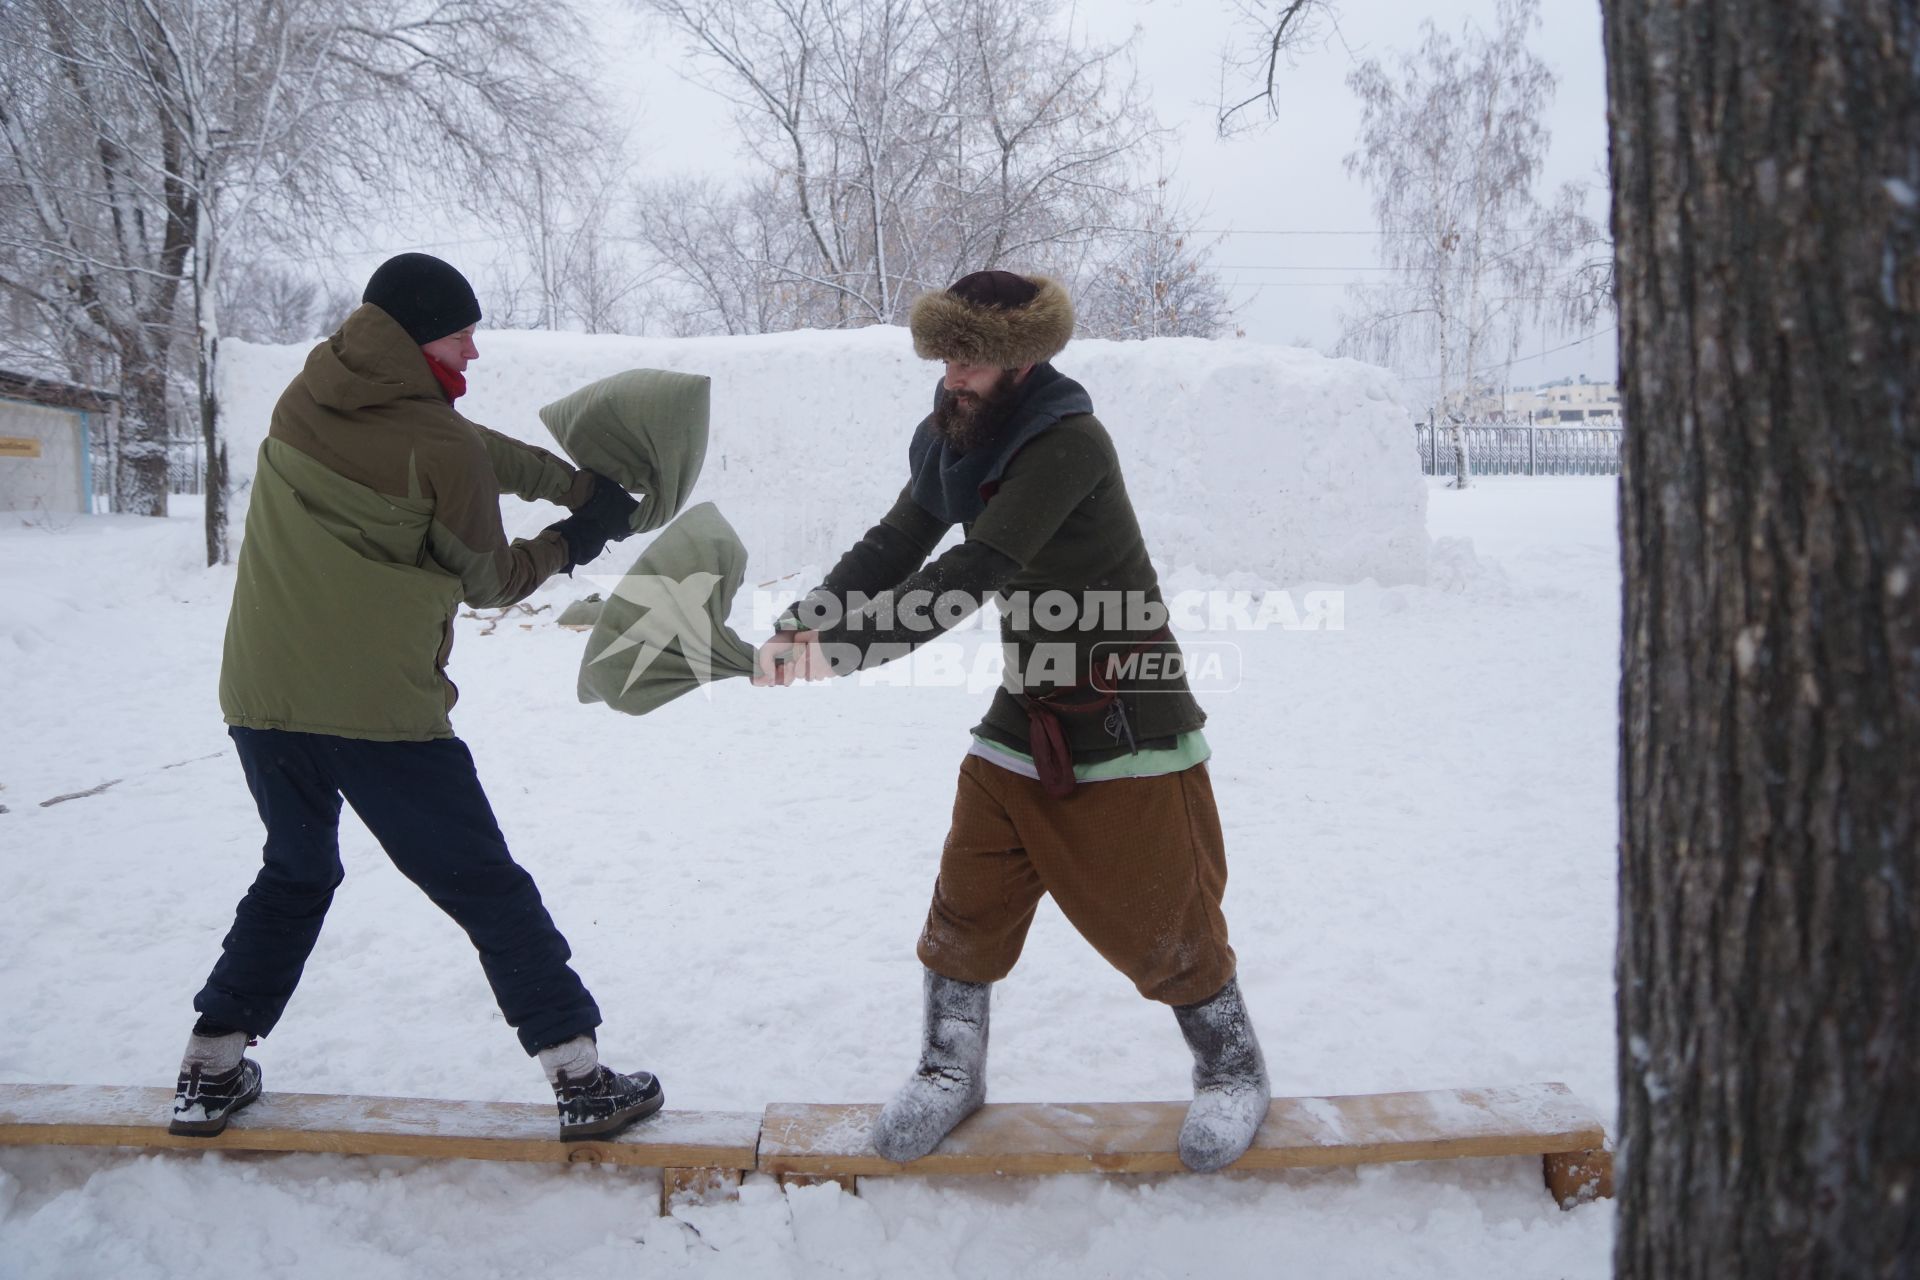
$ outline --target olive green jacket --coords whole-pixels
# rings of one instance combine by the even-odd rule
[[[508,543],[497,503],[502,492],[576,507],[589,493],[592,479],[554,456],[471,423],[451,407],[417,344],[381,308],[359,307],[334,336],[316,347],[276,405],[259,455],[225,641],[219,700],[227,724],[390,741],[451,737],[449,713],[458,693],[445,671],[458,606],[499,607],[518,602],[566,564],[566,546],[555,532]]]

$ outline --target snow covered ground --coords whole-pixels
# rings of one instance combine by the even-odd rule
[[[1612,1123],[1615,739],[1619,579],[1611,481],[1541,478],[1428,491],[1429,584],[1346,586],[1343,630],[1244,633],[1244,683],[1205,698],[1231,869],[1227,915],[1278,1093],[1315,1095],[1561,1079]],[[638,721],[572,700],[581,639],[550,621],[576,589],[562,582],[534,598],[556,610],[498,625],[462,620],[452,663],[463,694],[455,715],[518,857],[531,868],[604,1010],[608,1060],[657,1070],[673,1107],[753,1110],[771,1101],[882,1100],[912,1064],[920,986],[912,946],[930,890],[958,763],[984,695],[961,688],[719,686]],[[181,1156],[0,1148],[0,1276],[678,1276],[1601,1277],[1609,1272],[1611,1205],[1561,1213],[1542,1190],[1537,1159],[1265,1175],[864,1182],[861,1195],[751,1183],[738,1204],[654,1218],[655,1180],[644,1172],[312,1157]],[[105,518],[29,527],[0,516],[0,899],[0,1080],[169,1084],[191,1017],[189,1003],[256,863],[261,830],[221,727],[213,694],[231,572],[200,569],[198,520],[185,503],[168,522]],[[258,1051],[271,1089],[534,1101],[550,1095],[498,1017],[464,937],[404,881],[350,817],[342,831],[348,876],[286,1022]],[[1168,1011],[1145,1003],[1044,903],[1020,968],[997,990],[990,1094],[1005,1101],[1183,1098],[1190,1064]],[[749,577],[809,576],[816,566],[767,559]],[[112,780],[106,792],[43,808],[40,801]],[[1216,583],[1182,569],[1172,587]]]

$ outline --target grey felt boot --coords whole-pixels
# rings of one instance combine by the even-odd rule
[[[883,1158],[897,1162],[908,1162],[930,1153],[953,1128],[984,1103],[991,984],[957,981],[927,970],[924,982],[925,1016],[922,1053],[916,1071],[882,1111],[872,1130],[872,1145]]]
[[[1180,1132],[1179,1147],[1182,1162],[1197,1172],[1212,1172],[1237,1160],[1250,1146],[1268,1110],[1271,1093],[1262,1054],[1235,980],[1230,980],[1215,996],[1196,1004],[1174,1007],[1175,1016],[1194,1057],[1194,1098]]]

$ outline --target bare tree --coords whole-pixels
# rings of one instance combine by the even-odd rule
[[[1331,0],[1233,0],[1235,30],[1220,60],[1221,81],[1216,110],[1216,129],[1222,137],[1278,118],[1277,84],[1283,61],[1320,39],[1333,23],[1335,6]]]
[[[671,289],[667,304],[671,331],[683,335],[710,333],[743,334],[782,331],[833,321],[815,310],[816,294],[795,264],[809,261],[813,251],[805,231],[791,217],[776,178],[761,178],[739,191],[730,191],[711,179],[673,179],[649,185],[639,201],[640,236],[661,260]]]
[[[218,309],[225,333],[244,341],[262,343],[291,343],[312,339],[327,330],[322,308],[322,292],[318,282],[293,271],[256,260],[244,260],[230,265],[217,282]]]
[[[730,100],[760,172],[729,201],[708,187],[689,208],[667,187],[648,192],[642,232],[701,313],[730,328],[757,324],[835,326],[898,322],[918,292],[984,266],[1027,263],[1111,236],[1139,186],[1128,154],[1156,134],[1129,74],[1125,46],[1087,46],[1061,32],[1055,0],[638,0],[691,41],[714,89]],[[748,303],[747,287],[764,295]]]
[[[1481,381],[1492,368],[1510,364],[1522,337],[1550,312],[1557,272],[1575,246],[1599,235],[1581,209],[1585,193],[1571,185],[1547,205],[1534,192],[1550,138],[1543,120],[1557,77],[1526,43],[1539,22],[1539,0],[1498,0],[1496,30],[1490,35],[1469,24],[1458,39],[1426,23],[1420,47],[1389,68],[1371,59],[1348,77],[1363,107],[1360,141],[1346,165],[1371,185],[1389,283],[1356,288],[1344,347],[1372,359],[1395,363],[1410,357],[1433,361],[1438,373],[1437,409],[1454,423],[1455,485],[1469,484],[1470,466],[1461,422],[1486,390]]]
[[[1870,0],[1604,0],[1626,442],[1620,497],[1624,578],[1617,993],[1622,1171],[1614,1263],[1621,1278],[1911,1277],[1920,1273],[1920,722],[1920,88],[1920,28],[1912,5]]]
[[[0,109],[0,181],[11,197],[0,211],[0,287],[31,301],[49,334],[109,368],[126,405],[114,494],[118,508],[147,515],[166,512],[166,402],[179,340],[189,335],[208,456],[207,540],[210,562],[226,558],[225,459],[218,426],[218,288],[226,245],[264,227],[288,238],[339,220],[396,186],[418,194],[485,191],[488,171],[507,158],[565,144],[579,125],[561,109],[581,97],[559,67],[558,51],[574,24],[560,2],[533,12],[504,0],[23,0],[0,9],[0,50],[7,55]]]
[[[934,243],[943,247],[925,283],[942,284],[965,272],[1105,243],[1134,225],[1134,212],[1156,198],[1146,167],[1136,159],[1142,152],[1157,156],[1164,135],[1139,99],[1126,45],[1081,45],[1055,29],[1059,10],[1053,0],[971,0],[942,7],[941,50],[953,49],[958,89],[952,164],[940,173]]]
[[[579,328],[589,332],[620,331],[638,309],[638,296],[658,273],[639,262],[638,244],[612,230],[613,213],[628,181],[621,159],[625,137],[609,134],[590,139],[566,156],[534,155],[529,162],[499,169],[492,188],[512,250],[496,268],[496,276],[507,278],[503,286],[489,292],[491,312],[516,324],[545,329]]]
[[[1571,223],[1570,267],[1555,288],[1559,328],[1565,332],[1588,332],[1616,313],[1615,258],[1613,241],[1607,224],[1585,217],[1586,204],[1593,191],[1608,193],[1608,178],[1603,166],[1592,185],[1567,184],[1560,199],[1575,206],[1582,220]]]
[[[1197,220],[1169,195],[1169,177],[1160,177],[1138,211],[1139,224],[1123,233],[1085,270],[1075,299],[1080,329],[1086,336],[1131,339],[1167,336],[1218,337],[1232,328],[1233,311],[1224,285],[1209,264],[1214,243],[1201,243],[1192,229]]]

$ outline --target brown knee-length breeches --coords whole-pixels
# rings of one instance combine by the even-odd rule
[[[1014,968],[1041,896],[1050,893],[1074,927],[1148,998],[1175,1005],[1199,1002],[1217,993],[1236,972],[1221,905],[1227,876],[1223,840],[1206,765],[1156,777],[1082,783],[1063,801],[1049,797],[1040,783],[970,755],[961,766],[953,817],[918,955],[927,968],[952,979],[975,982],[996,982]]]

